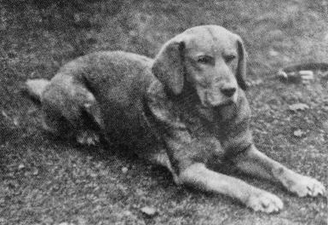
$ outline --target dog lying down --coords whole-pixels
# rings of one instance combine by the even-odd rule
[[[124,144],[142,158],[166,167],[170,170],[176,183],[230,196],[256,211],[271,213],[280,211],[283,207],[283,201],[275,195],[250,185],[241,180],[209,169],[209,164],[223,167],[233,165],[244,173],[280,183],[289,191],[301,197],[323,195],[325,191],[324,186],[315,179],[296,173],[258,151],[253,142],[249,128],[250,110],[244,91],[246,87],[245,80],[245,71],[246,63],[244,46],[240,37],[219,26],[207,25],[190,28],[167,42],[154,59],[128,52],[98,52],[81,57],[64,65],[50,81],[42,79],[28,80],[26,83],[28,92],[32,98],[39,100],[42,106],[43,126],[47,131],[60,136],[74,137],[80,142],[92,143],[98,141],[99,135],[104,136],[109,142]]]

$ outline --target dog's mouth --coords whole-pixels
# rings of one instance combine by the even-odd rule
[[[228,99],[224,101],[216,102],[204,101],[202,104],[203,107],[206,108],[219,108],[229,106],[235,104],[235,101],[232,99]]]
[[[221,93],[222,92],[218,93],[213,91],[207,90],[203,90],[199,88],[197,90],[197,94],[203,108],[214,108],[228,106],[236,103],[237,102],[238,94],[236,93],[232,94],[234,95],[226,96]]]
[[[228,100],[214,107],[223,107],[232,105],[236,102],[231,99],[228,99]]]

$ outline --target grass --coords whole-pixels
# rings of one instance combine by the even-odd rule
[[[156,1],[145,0],[139,1],[93,1],[87,4],[80,0],[71,1],[81,3],[79,7],[52,4],[45,0],[43,5],[36,6],[32,1],[20,0],[18,5],[8,4],[6,0],[0,3],[0,97],[0,171],[0,224],[135,224],[327,224],[327,198],[299,198],[287,193],[280,187],[250,178],[242,178],[250,183],[274,193],[284,200],[285,208],[280,214],[268,215],[253,212],[231,199],[223,196],[204,193],[175,186],[171,176],[166,170],[146,163],[132,156],[125,156],[107,146],[84,147],[54,139],[42,131],[39,110],[19,94],[19,87],[28,78],[51,78],[59,67],[73,58],[93,51],[121,49],[147,55],[153,57],[165,41],[189,27],[204,24],[219,24],[241,35],[245,43],[249,58],[248,68],[250,81],[257,84],[250,88],[248,95],[253,113],[252,127],[255,141],[262,151],[296,171],[316,178],[328,186],[327,170],[328,106],[327,76],[317,73],[309,85],[280,83],[274,76],[280,67],[307,62],[328,62],[328,33],[326,28],[328,8],[326,1],[269,1],[243,0],[227,1],[183,1],[179,2],[166,0]],[[310,109],[294,112],[289,110],[289,106],[296,103],[306,103]],[[151,217],[143,214],[140,209],[145,206],[154,207],[158,213]],[[300,137],[295,136],[294,131],[300,129],[303,133]]]

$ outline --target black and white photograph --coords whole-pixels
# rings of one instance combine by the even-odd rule
[[[183,225],[328,225],[327,191],[328,177],[328,0],[262,0],[198,0],[190,1],[157,0],[0,0],[0,225],[123,225],[128,224],[153,225],[162,224]]]

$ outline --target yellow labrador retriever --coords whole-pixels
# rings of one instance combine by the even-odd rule
[[[219,26],[208,25],[191,28],[171,39],[163,46],[155,59],[127,52],[99,52],[84,56],[70,62],[62,67],[51,81],[41,79],[27,81],[27,87],[30,95],[40,101],[42,107],[44,128],[53,133],[62,136],[73,136],[80,142],[92,143],[97,141],[100,134],[111,142],[124,144],[141,157],[167,167],[172,173],[176,183],[230,196],[238,200],[254,210],[269,213],[281,211],[283,203],[277,196],[248,184],[239,179],[210,170],[208,165],[233,165],[245,173],[279,182],[288,190],[301,197],[323,195],[325,191],[324,186],[315,179],[298,174],[287,168],[258,151],[253,142],[249,128],[250,110],[244,91],[246,87],[245,80],[245,71],[246,63],[244,46],[240,37]]]

